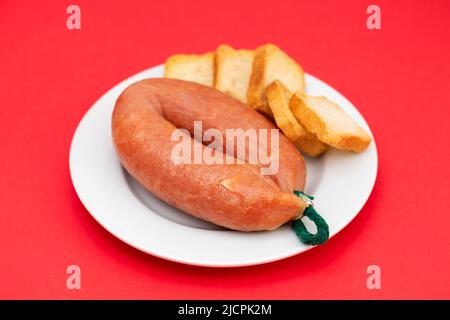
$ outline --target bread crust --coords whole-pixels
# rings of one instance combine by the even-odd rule
[[[258,106],[263,100],[262,94],[264,90],[263,83],[266,60],[265,61],[266,47],[262,46],[255,49],[255,56],[253,62],[252,73],[250,79],[249,86],[247,94],[247,99],[248,103],[252,108],[257,109]]]

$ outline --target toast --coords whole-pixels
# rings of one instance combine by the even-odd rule
[[[290,101],[290,107],[294,115],[307,130],[316,135],[319,140],[338,149],[349,151],[360,152],[364,151],[368,146],[373,138],[336,104],[324,97],[316,97],[308,96],[298,92],[293,95]]]
[[[303,68],[275,45],[271,44],[267,44],[256,48],[252,73],[250,79],[247,95],[247,101],[250,106],[270,116],[271,113],[264,95],[264,89],[275,80],[279,80],[290,92],[303,91],[305,85]]]
[[[203,54],[177,54],[170,57],[166,60],[164,77],[185,80],[199,83],[208,86],[213,86],[214,70],[214,53],[210,52]]]
[[[289,101],[292,95],[292,93],[279,81],[277,80],[273,82],[266,88],[265,93],[269,107],[270,107],[277,125],[288,139],[298,148],[311,156],[317,156],[324,152],[328,147],[322,142],[318,140],[316,136],[306,130],[306,129],[296,118],[289,107]]]
[[[236,50],[227,45],[220,45],[217,49],[215,55],[214,87],[219,90],[226,93],[235,98],[245,103],[247,102],[247,92],[253,63],[254,51],[252,50]]]

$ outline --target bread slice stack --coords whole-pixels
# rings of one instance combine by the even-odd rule
[[[191,81],[215,88],[247,104],[252,108],[263,114],[276,123],[287,138],[302,151],[312,156],[318,156],[331,147],[347,151],[361,152],[365,150],[372,140],[371,136],[336,104],[324,97],[315,97],[305,94],[305,78],[303,68],[293,59],[274,44],[265,44],[253,50],[242,49],[238,50],[228,45],[220,45],[215,52],[208,52],[204,54],[177,54],[168,58],[165,65],[165,77]]]

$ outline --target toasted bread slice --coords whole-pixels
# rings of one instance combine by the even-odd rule
[[[303,68],[275,45],[271,44],[267,44],[256,48],[252,73],[250,79],[247,95],[248,104],[252,107],[270,116],[271,113],[264,95],[264,91],[268,85],[272,83],[274,80],[278,80],[287,87],[290,92],[303,91],[305,85]]]
[[[236,50],[227,45],[220,45],[217,49],[215,55],[215,64],[214,87],[219,90],[225,92],[235,98],[245,103],[247,102],[247,93],[253,62],[254,54],[254,50]]]
[[[276,80],[267,87],[265,91],[265,95],[267,99],[268,104],[272,111],[276,124],[290,141],[293,142],[296,147],[312,156],[317,156],[324,152],[327,148],[325,144],[318,140],[316,136],[306,130],[306,129],[296,118],[289,107],[289,101],[292,95],[292,94],[280,81]]]
[[[192,54],[188,55],[184,54],[177,54],[170,57],[166,60],[165,67],[165,77],[178,79],[196,82],[204,85],[211,86],[213,85],[214,69],[214,53],[210,52],[203,54]]]
[[[311,132],[316,135],[318,139],[327,144],[341,150],[360,152],[364,151],[368,146],[373,138],[336,104],[324,97],[316,97],[308,96],[300,92],[293,95],[290,101],[290,108],[297,119]]]

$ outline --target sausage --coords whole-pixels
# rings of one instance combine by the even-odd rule
[[[176,128],[185,128],[192,134],[194,130],[194,120],[201,120],[203,129],[216,128],[225,134],[225,129],[275,129],[276,127],[267,119],[241,102],[215,89],[191,82],[172,79],[147,79],[132,84],[122,92],[116,102],[112,116],[112,136],[116,151],[122,164],[129,174],[148,190],[161,199],[193,216],[227,228],[242,231],[273,230],[288,221],[301,215],[305,207],[305,203],[292,194],[294,190],[303,190],[305,182],[305,163],[300,153],[285,136],[279,134],[279,171],[271,176],[261,174],[262,163],[249,163],[248,159],[242,164],[174,163],[171,159],[171,153],[178,141],[171,141],[172,134]],[[204,150],[208,145],[189,137],[193,144]],[[223,155],[230,158],[230,154]]]

